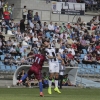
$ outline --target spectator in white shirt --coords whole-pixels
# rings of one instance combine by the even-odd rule
[[[28,10],[27,11],[26,7],[25,5],[22,12],[23,14],[23,18],[25,21],[26,18],[26,14],[27,16]]]
[[[50,31],[54,31],[54,26],[51,21],[49,25],[48,24],[48,28]]]
[[[34,41],[32,42],[36,41],[37,43],[38,39],[36,34],[34,34],[34,36],[32,40]]]
[[[30,22],[30,26],[33,30],[34,26],[34,21]]]
[[[24,38],[26,43],[27,42],[30,40],[30,37],[27,35],[26,34]]]
[[[63,50],[60,46],[59,53],[61,53],[62,54],[64,50],[64,48]]]
[[[71,51],[71,53],[74,57],[75,53],[75,52],[73,48],[69,45],[68,52]]]
[[[13,45],[17,46],[18,44],[16,40],[14,40],[13,43]]]

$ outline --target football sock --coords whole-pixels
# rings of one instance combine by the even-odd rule
[[[52,79],[49,79],[49,88],[51,88],[52,83]]]
[[[25,74],[21,79],[22,81],[26,79],[28,76],[28,74]]]
[[[43,92],[43,87],[42,82],[39,82],[39,86],[40,92]]]
[[[55,87],[58,87],[58,79],[55,79]]]

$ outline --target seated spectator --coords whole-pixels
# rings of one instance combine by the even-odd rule
[[[68,52],[72,51],[71,52],[71,53],[74,57],[75,53],[75,52],[71,45],[69,45],[68,48]]]
[[[10,65],[16,64],[16,61],[12,55],[10,58],[9,64],[10,62]]]
[[[17,80],[20,80],[21,78],[21,72],[19,71],[17,76]]]
[[[86,41],[83,36],[81,40],[80,39],[81,47],[82,49],[86,49],[87,47]]]
[[[31,87],[30,81],[28,77],[27,77],[24,84],[25,84],[26,87]]]
[[[67,37],[67,43],[71,45],[73,44],[73,40],[69,37]]]
[[[81,24],[82,23],[81,18],[80,16],[77,21],[78,24]]]
[[[21,64],[23,65],[27,65],[28,63],[28,62],[25,55],[21,58]]]
[[[85,64],[96,64],[96,58],[95,54],[93,58],[93,56],[90,52],[89,54],[85,55],[83,60],[81,61]]]
[[[12,46],[10,50],[10,53],[11,55],[16,57],[17,53],[16,51],[16,47],[14,46]]]
[[[22,56],[26,56],[27,58],[27,53],[25,48],[23,53],[22,51]]]
[[[67,73],[64,77],[63,81],[62,82],[63,86],[72,86],[72,85],[68,77],[68,75]]]
[[[34,43],[35,40],[37,43],[38,39],[36,34],[35,33],[32,39]]]
[[[43,78],[42,83],[43,81],[43,86],[44,88],[48,87],[48,79],[49,79],[46,72],[43,73]]]
[[[73,58],[75,57],[73,57],[70,62],[70,65],[73,67],[78,67],[78,62]]]
[[[4,63],[5,65],[9,65],[10,63],[10,59],[9,54],[6,54],[5,58],[4,56]]]
[[[29,43],[27,42],[31,39],[30,38],[27,33],[26,35],[25,33],[24,38],[25,42],[26,42]]]
[[[48,29],[51,33],[52,32],[54,31],[54,26],[51,21],[50,24],[48,25]]]
[[[68,24],[66,26],[67,29],[70,29],[71,27],[70,22],[68,22]]]
[[[67,55],[67,59],[70,60],[74,57],[75,56],[73,56],[71,51],[69,51]]]

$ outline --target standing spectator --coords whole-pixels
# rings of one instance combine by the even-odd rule
[[[6,23],[6,25],[8,25],[9,26],[10,14],[6,8],[3,14],[4,14],[4,19]]]
[[[24,21],[26,20],[22,19],[20,22],[20,30],[22,34],[25,30],[25,25]]]
[[[4,0],[0,0],[0,18],[4,17],[3,16],[3,10]]]
[[[11,18],[12,19],[13,19],[13,15],[14,9],[14,4],[11,4],[12,13]]]
[[[28,23],[30,26],[30,22],[32,22],[32,16],[33,18],[32,13],[32,12],[33,11],[29,10],[27,16]]]
[[[8,9],[8,2],[6,2],[3,6],[3,10],[5,13],[6,9]]]
[[[12,19],[12,9],[10,5],[8,8],[8,11],[10,15],[10,19]]]
[[[40,24],[38,25],[42,25],[41,24],[40,18],[37,11],[36,14],[34,16],[34,21],[35,21]]]
[[[27,15],[27,11],[28,12],[26,7],[25,5],[22,12],[23,16],[24,21],[25,20]]]

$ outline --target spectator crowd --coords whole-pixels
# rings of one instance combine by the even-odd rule
[[[9,8],[8,3],[4,3],[3,0],[1,0],[1,4],[2,4],[0,11],[1,17],[2,19],[0,23],[1,27],[0,38],[0,55],[4,55],[4,58],[1,57],[0,59],[2,60],[5,65],[24,65],[22,64],[28,65],[33,63],[35,61],[32,59],[27,59],[26,61],[26,57],[29,57],[30,55],[37,54],[39,49],[42,45],[42,40],[44,39],[48,39],[46,40],[50,41],[51,46],[56,48],[56,52],[59,52],[66,65],[66,66],[77,67],[78,65],[78,63],[91,64],[100,64],[100,16],[94,16],[90,21],[86,22],[79,17],[76,23],[73,24],[69,22],[67,23],[63,23],[60,25],[57,24],[59,23],[53,23],[51,20],[49,24],[46,22],[42,23],[41,20],[40,16],[39,16],[37,11],[33,17],[33,15],[31,10],[28,11],[26,6],[24,6],[23,10],[23,14],[22,18],[19,22],[15,22],[12,16],[12,13],[9,12]],[[82,55],[85,51],[85,55],[81,60],[81,53]],[[5,36],[6,34],[10,36],[7,40]],[[27,78],[26,82],[28,85],[29,86],[28,80]],[[63,84],[66,84],[65,80],[64,79]],[[27,20],[27,24],[25,24],[26,18]],[[20,74],[22,75],[25,73],[23,72]],[[68,83],[70,85],[71,85],[69,81]],[[13,36],[14,38],[10,37]],[[13,4],[12,4],[13,6],[15,5]],[[4,6],[6,5],[7,7]]]

